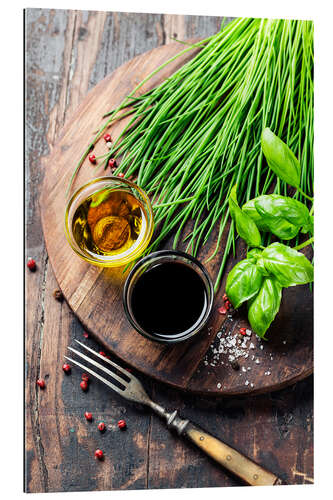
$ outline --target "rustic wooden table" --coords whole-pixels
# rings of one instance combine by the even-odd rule
[[[26,275],[26,345],[25,488],[27,492],[110,490],[115,489],[179,488],[240,485],[238,481],[205,456],[169,432],[161,422],[147,410],[128,404],[94,381],[86,394],[79,389],[80,373],[74,369],[70,376],[65,376],[61,368],[66,347],[75,338],[82,339],[83,328],[65,302],[57,302],[52,295],[57,285],[46,251],[41,226],[39,200],[42,179],[47,173],[42,167],[41,158],[49,153],[64,123],[92,87],[121,64],[138,54],[171,41],[171,37],[188,38],[213,34],[219,29],[221,18],[206,17],[71,11],[39,9],[28,9],[25,14],[26,58],[26,169],[26,254],[37,261],[37,271]],[[150,394],[168,408],[179,408],[183,416],[189,418],[260,463],[290,484],[313,483],[313,385],[312,376],[282,391],[256,397],[220,399],[211,399],[181,393],[141,377]],[[99,462],[93,458],[96,447],[104,450],[106,460]],[[117,421],[124,417],[128,426],[125,432],[118,431]],[[46,388],[42,391],[35,385],[38,377],[45,378]],[[108,427],[101,435],[95,426],[102,419]],[[83,415],[86,410],[94,414],[94,422],[88,424]],[[90,338],[90,345],[98,347]]]

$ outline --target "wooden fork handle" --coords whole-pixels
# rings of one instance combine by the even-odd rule
[[[231,447],[197,427],[190,422],[186,426],[182,433],[184,435],[201,449],[208,455],[220,464],[240,478],[248,484],[253,486],[258,485],[272,485],[283,484],[277,476],[258,465],[254,462]]]

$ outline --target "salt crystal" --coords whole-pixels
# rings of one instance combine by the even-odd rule
[[[255,347],[253,343],[251,342],[249,347],[251,348],[249,349],[254,349]]]
[[[247,379],[245,382],[246,387],[248,384],[249,386],[249,381]]]
[[[246,334],[249,336],[251,336],[252,332],[250,331],[252,330],[246,329]]]
[[[254,385],[252,382],[250,385],[253,389]]]
[[[112,147],[112,143],[111,142],[107,142],[106,145],[110,150]]]
[[[218,389],[220,389],[222,385],[220,384],[222,383],[218,383],[217,386]]]
[[[246,358],[248,358],[248,353],[247,353],[243,356]]]
[[[258,359],[256,359],[255,362],[256,364],[260,364],[260,360]]]
[[[242,370],[244,372],[246,372],[247,371],[245,367],[243,365]]]
[[[249,372],[251,369],[250,365],[247,369]]]
[[[285,341],[284,339],[283,344],[286,344],[286,340]]]
[[[260,349],[263,350],[263,345],[260,345]]]

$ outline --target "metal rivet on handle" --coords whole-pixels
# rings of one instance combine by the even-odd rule
[[[254,474],[253,477],[254,480],[257,480],[259,476],[256,474]]]
[[[204,436],[200,436],[200,441],[203,441],[204,440]]]
[[[229,455],[228,454],[226,458],[229,462],[231,460],[231,456]]]

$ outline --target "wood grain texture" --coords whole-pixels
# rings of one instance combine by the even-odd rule
[[[25,91],[26,111],[26,212],[26,256],[34,257],[38,264],[37,272],[26,274],[26,345],[25,386],[26,390],[25,429],[25,490],[31,492],[64,491],[85,491],[123,489],[233,486],[239,483],[194,448],[167,431],[164,424],[145,410],[128,404],[112,393],[107,393],[99,383],[93,381],[87,394],[79,389],[80,373],[75,370],[67,378],[60,369],[67,346],[74,338],[82,339],[83,328],[66,304],[55,301],[51,293],[58,286],[48,259],[41,228],[39,201],[41,183],[46,172],[40,158],[50,153],[61,129],[89,89],[122,63],[143,52],[168,41],[174,35],[168,26],[183,26],[185,38],[210,35],[215,32],[221,19],[195,16],[184,16],[185,22],[174,16],[141,14],[139,25],[135,23],[135,15],[123,13],[85,12],[39,9],[29,9],[26,13],[26,87]],[[214,429],[214,435],[235,447],[291,484],[313,483],[313,442],[312,377],[284,390],[272,394],[224,399],[215,399],[184,394],[139,375],[151,395],[168,408],[179,408],[183,416],[192,420],[205,429]],[[103,462],[95,462],[92,452],[98,447],[102,448],[107,459]],[[127,433],[120,433],[116,425],[118,418],[125,418],[128,425]],[[107,432],[100,436],[95,424],[101,418],[107,425]],[[93,411],[95,421],[89,425],[82,416],[85,410]],[[36,390],[37,377],[45,378],[47,386],[44,391]],[[92,339],[88,339],[89,346],[99,347]]]

